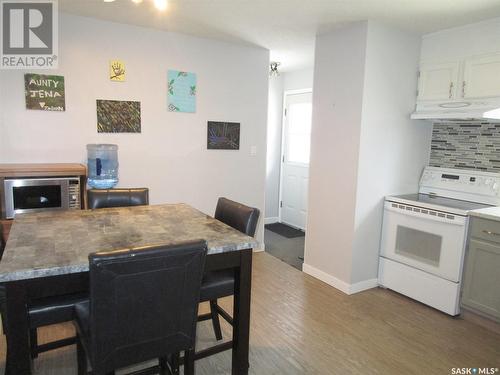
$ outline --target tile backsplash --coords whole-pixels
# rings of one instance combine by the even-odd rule
[[[478,120],[479,121],[442,122],[434,123],[433,128],[431,147],[431,152],[429,165],[439,167],[467,169],[475,169],[493,172],[500,172],[500,123],[489,123]]]

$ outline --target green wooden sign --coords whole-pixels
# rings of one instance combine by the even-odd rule
[[[65,111],[65,93],[64,76],[34,74],[29,73],[25,75],[25,86],[26,108],[32,110],[59,111]]]

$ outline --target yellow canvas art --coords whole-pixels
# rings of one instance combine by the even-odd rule
[[[125,63],[119,60],[112,60],[114,61],[110,61],[110,68],[109,72],[111,81],[125,81]]]

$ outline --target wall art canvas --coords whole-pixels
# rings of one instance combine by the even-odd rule
[[[134,101],[101,100],[100,100],[97,100],[97,127],[98,133],[141,133],[141,113],[140,102]]]
[[[174,112],[183,112],[192,113],[196,112],[196,93],[197,89],[196,80],[196,74],[192,73],[173,70],[168,70],[168,110]]]
[[[30,110],[61,111],[65,111],[65,93],[64,76],[33,74],[29,73],[25,75],[25,86],[26,108]]]
[[[109,72],[110,80],[113,81],[120,82],[124,82],[125,80],[125,65],[123,61],[117,60],[113,60],[109,62]]]
[[[228,150],[239,150],[240,140],[240,123],[224,122],[218,122],[208,121],[207,142],[207,149]]]

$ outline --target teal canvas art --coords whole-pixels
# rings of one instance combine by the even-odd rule
[[[192,73],[173,70],[168,70],[168,110],[174,112],[185,112],[192,113],[196,112],[196,92],[197,88],[196,83],[196,74]]]

